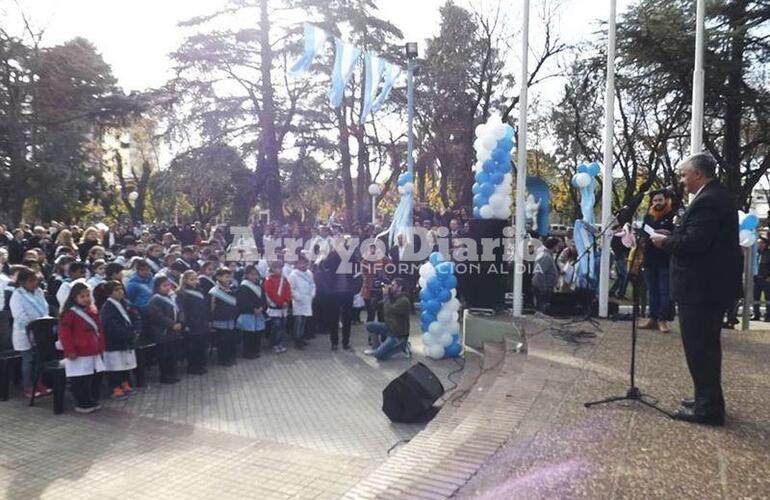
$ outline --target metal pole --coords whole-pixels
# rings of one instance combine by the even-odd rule
[[[695,60],[693,74],[692,108],[691,135],[691,154],[702,152],[703,138],[704,79],[705,81],[704,62],[704,42],[705,20],[705,0],[697,0],[696,24]]]
[[[748,332],[750,328],[750,323],[753,306],[753,276],[754,264],[753,260],[755,256],[755,246],[744,248],[744,295],[742,317],[742,329],[744,332]]]
[[[602,189],[602,232],[599,290],[599,317],[608,317],[610,262],[612,231],[607,229],[611,223],[612,211],[612,188],[614,117],[615,89],[616,24],[616,0],[610,0],[610,8],[608,34],[607,69],[605,108],[604,150]]]
[[[372,204],[371,208],[372,218],[371,222],[373,226],[376,224],[376,195],[374,195],[370,198],[372,198]]]
[[[408,120],[408,150],[407,165],[409,173],[413,173],[414,160],[413,159],[413,130],[414,108],[414,84],[413,80],[414,64],[414,59],[410,57],[408,60],[407,78]]]
[[[521,80],[521,91],[519,103],[519,120],[517,150],[518,156],[517,163],[515,217],[515,243],[513,297],[513,317],[522,317],[523,301],[523,265],[525,226],[525,194],[527,170],[527,148],[526,144],[527,124],[528,84],[528,48],[529,18],[530,4],[529,0],[523,0],[522,27]]]

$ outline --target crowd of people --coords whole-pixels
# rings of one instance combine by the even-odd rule
[[[133,226],[126,224],[96,224],[83,229],[54,222],[47,227],[22,225],[10,231],[0,224],[0,309],[12,326],[10,344],[0,347],[21,352],[23,393],[28,397],[49,395],[52,391],[41,382],[35,386],[35,352],[26,327],[35,319],[58,317],[58,342],[78,412],[98,410],[98,387],[103,373],[107,374],[112,398],[123,401],[135,391],[130,374],[137,365],[136,346],[153,344],[161,383],[172,384],[179,381],[178,367],[185,362],[188,375],[205,375],[210,352],[216,351],[216,361],[223,366],[233,366],[239,355],[248,359],[259,358],[265,344],[276,354],[286,352],[288,343],[300,351],[318,335],[328,335],[331,350],[351,350],[351,325],[360,321],[365,310],[370,348],[365,352],[382,361],[399,352],[410,355],[408,337],[415,281],[410,273],[400,274],[385,266],[401,257],[397,244],[378,260],[352,256],[357,265],[347,270],[334,243],[353,235],[362,240],[378,235],[380,228],[370,225],[354,225],[344,234],[341,225],[255,224],[251,228],[257,248],[262,254],[269,245],[278,250],[272,258],[267,255],[252,263],[231,259],[233,238],[227,225],[211,226],[202,224]],[[301,248],[288,255],[283,239],[300,238],[315,250],[310,256]],[[437,216],[427,213],[419,223],[430,232]],[[457,235],[463,229],[456,218],[449,224]]]

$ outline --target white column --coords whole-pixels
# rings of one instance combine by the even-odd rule
[[[611,242],[613,231],[607,229],[612,221],[612,178],[613,165],[615,82],[616,26],[616,0],[610,0],[610,10],[608,28],[607,70],[605,105],[604,156],[603,164],[602,203],[601,217],[603,236],[601,244],[600,278],[599,285],[599,317],[608,317]]]
[[[527,169],[527,147],[526,143],[527,125],[528,81],[528,55],[529,45],[528,41],[530,0],[523,0],[522,24],[521,83],[521,90],[519,104],[519,125],[517,145],[518,158],[517,163],[515,216],[515,246],[514,269],[513,302],[513,317],[521,317],[523,308],[523,265],[525,226],[525,196]]]
[[[691,134],[691,154],[702,152],[703,138],[704,81],[705,77],[703,58],[704,60],[704,41],[705,19],[705,0],[697,0],[695,58],[693,74],[692,109]]]

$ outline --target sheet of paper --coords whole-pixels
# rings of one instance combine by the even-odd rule
[[[646,233],[650,236],[656,234],[655,230],[650,226],[646,224],[645,224],[643,228]]]

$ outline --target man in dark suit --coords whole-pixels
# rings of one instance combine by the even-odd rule
[[[695,195],[681,221],[670,236],[657,234],[651,236],[652,243],[672,255],[670,267],[673,298],[679,305],[679,322],[687,362],[694,384],[694,399],[684,399],[674,418],[685,421],[711,425],[724,425],[725,406],[721,385],[721,321],[726,308],[738,295],[740,288],[740,250],[738,244],[737,207],[733,196],[715,177],[716,162],[712,156],[700,152],[685,159],[680,165],[680,175],[687,192]]]

